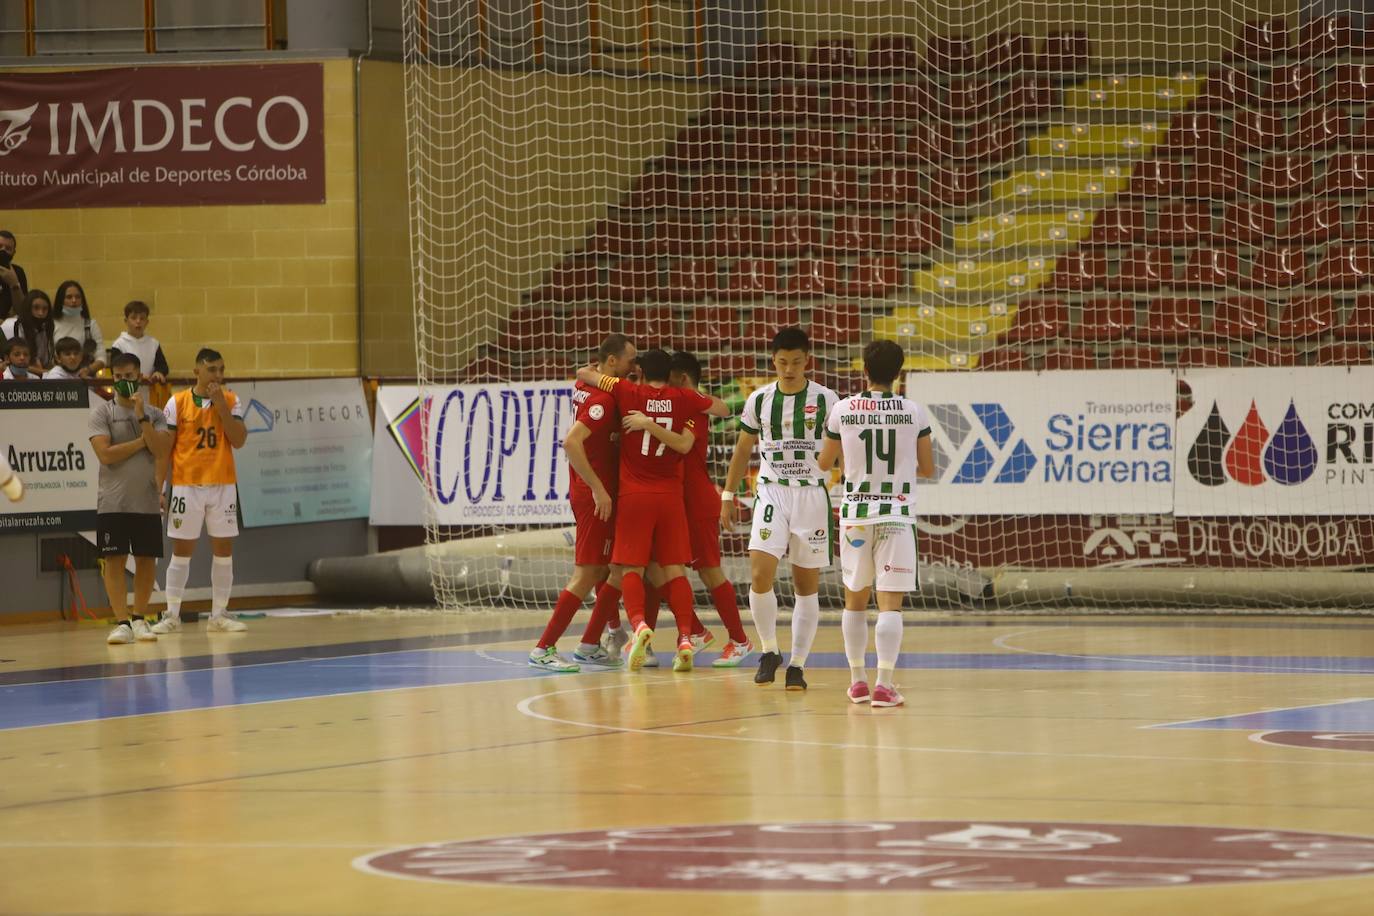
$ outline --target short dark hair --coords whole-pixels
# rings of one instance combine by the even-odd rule
[[[604,362],[610,358],[622,355],[631,342],[626,335],[619,333],[611,333],[601,343],[597,352],[597,362]]]
[[[54,350],[58,355],[69,352],[83,352],[83,346],[82,342],[70,336],[66,336],[57,340],[54,346]]]
[[[808,353],[812,351],[809,337],[803,329],[797,326],[789,326],[779,330],[772,340],[770,346],[770,353],[774,354],[783,350],[798,350]]]
[[[672,366],[671,358],[667,352],[658,348],[638,354],[638,363],[645,382],[667,382]]]
[[[7,359],[16,351],[20,349],[31,352],[30,344],[23,338],[19,337],[14,337],[7,341],[5,351]]]
[[[133,314],[137,314],[150,315],[150,308],[146,303],[140,300],[133,300],[126,304],[124,308],[124,315],[126,319]]]
[[[138,356],[130,352],[118,351],[111,362],[111,368],[116,369],[127,365],[131,365],[136,369],[141,370],[141,361]]]
[[[4,229],[0,229],[0,238],[5,238],[16,243],[17,247],[17,240],[14,234],[10,230]]]
[[[864,347],[863,354],[864,371],[869,380],[875,384],[886,386],[891,385],[900,373],[904,364],[904,354],[902,348],[896,342],[889,340],[873,340]]]
[[[195,359],[196,364],[216,361],[224,359],[218,351],[207,347],[203,347],[197,353]]]
[[[672,354],[671,361],[671,370],[681,372],[688,376],[694,386],[699,385],[702,377],[701,363],[695,355],[686,351],[677,351]]]

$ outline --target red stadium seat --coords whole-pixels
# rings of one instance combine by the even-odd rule
[[[1281,16],[1268,19],[1251,20],[1246,22],[1234,46],[1233,56],[1243,61],[1266,61],[1287,54],[1289,41],[1287,21]]]
[[[1359,193],[1364,195],[1374,188],[1374,152],[1349,152],[1337,154],[1327,161],[1327,169],[1321,180],[1318,190],[1324,194]]]
[[[825,169],[812,176],[808,181],[807,188],[804,199],[808,208],[815,210],[837,210],[858,204],[865,199],[860,192],[859,172],[854,169]]]
[[[1374,200],[1366,203],[1357,211],[1351,224],[1343,231],[1343,236],[1351,240],[1367,242],[1374,242]]]
[[[646,258],[624,258],[614,263],[609,269],[607,276],[607,284],[610,298],[626,302],[636,302],[657,296],[659,292],[658,264],[656,259]]]
[[[827,303],[817,306],[811,311],[810,334],[813,343],[831,346],[849,346],[859,340],[861,319],[859,305],[852,303]]]
[[[1212,234],[1212,206],[1208,201],[1170,201],[1159,208],[1155,229],[1147,231],[1145,241],[1152,244],[1175,245],[1190,245]]]
[[[1305,59],[1328,57],[1346,53],[1358,47],[1350,17],[1343,15],[1318,16],[1308,20],[1302,24],[1296,49],[1299,56]]]
[[[580,351],[588,351],[597,349],[605,337],[623,327],[623,322],[618,316],[602,311],[580,311],[573,314],[561,330],[566,335],[566,343],[569,348]],[[557,340],[560,331],[556,330],[547,335],[541,334],[532,339],[539,341]]]
[[[924,61],[926,68],[938,74],[960,74],[972,71],[975,67],[974,41],[969,37],[961,35],[932,35],[927,39]]]
[[[719,295],[720,285],[717,261],[710,259],[684,259],[669,263],[667,286],[664,291],[665,297],[675,301],[699,301],[709,299]]]
[[[1169,248],[1139,247],[1130,250],[1121,258],[1119,274],[1107,277],[1105,288],[1111,290],[1136,291],[1153,291],[1174,281],[1174,268],[1172,252]]]
[[[753,61],[747,66],[745,75],[773,79],[785,78],[793,75],[797,68],[799,57],[797,48],[789,43],[766,43],[759,45]]]
[[[1308,103],[1317,96],[1321,88],[1321,70],[1307,62],[1300,62],[1275,68],[1271,73],[1264,97],[1266,103],[1281,106]]]
[[[1016,113],[1020,118],[1033,117],[1045,114],[1060,105],[1062,93],[1058,84],[1050,77],[1042,75],[1028,74],[1013,82],[1007,105],[1007,110]]]
[[[1146,160],[1136,164],[1126,196],[1138,198],[1167,198],[1176,196],[1183,191],[1186,179],[1192,167],[1183,162],[1174,160]]]
[[[1335,329],[1335,337],[1346,340],[1374,341],[1374,293],[1360,293],[1356,298],[1350,312],[1343,323]]]
[[[704,354],[706,363],[704,370],[713,383],[722,384],[736,378],[766,378],[774,373],[768,364],[767,353],[763,351],[769,341],[760,342],[757,348],[735,353],[714,353]]]
[[[1284,147],[1293,150],[1317,151],[1331,149],[1339,145],[1349,145],[1353,136],[1350,116],[1338,105],[1308,108],[1299,115],[1295,128],[1285,138]]]
[[[694,169],[726,160],[733,155],[723,127],[703,125],[683,129],[665,153],[662,161],[667,168],[683,171]]]
[[[1021,134],[1021,125],[1016,119],[982,122],[972,126],[962,142],[954,149],[952,158],[965,162],[972,161],[1000,162],[1013,154],[1019,145]]]
[[[1229,367],[1232,363],[1231,353],[1227,348],[1220,346],[1189,346],[1179,351],[1177,358],[1177,365],[1182,368],[1196,368]]]
[[[754,300],[777,295],[780,289],[778,274],[778,262],[770,258],[748,258],[737,261],[729,273],[721,296],[736,300]]]
[[[1289,289],[1303,283],[1308,270],[1307,253],[1303,247],[1293,246],[1283,246],[1260,250],[1253,253],[1248,285],[1252,287],[1272,289]]]
[[[1183,187],[1183,192],[1187,197],[1214,200],[1227,200],[1234,197],[1248,182],[1248,163],[1230,151],[1214,151],[1210,157],[1198,162]]]
[[[901,268],[896,258],[890,257],[866,256],[841,271],[841,275],[835,283],[834,292],[841,297],[866,298],[884,298],[891,295],[903,284]]]
[[[1254,78],[1248,70],[1234,67],[1224,67],[1212,72],[1198,99],[1195,107],[1201,110],[1210,110],[1243,108],[1254,104],[1256,100]]]
[[[682,178],[678,174],[670,172],[651,172],[640,177],[632,187],[622,206],[628,209],[644,210],[678,206],[682,196]]]
[[[682,338],[677,315],[672,306],[657,304],[640,306],[634,309],[630,315],[626,325],[626,332],[637,346],[647,349],[652,346],[675,349],[681,346]]]
[[[733,173],[705,173],[697,176],[693,183],[689,199],[683,203],[691,208],[703,211],[734,210],[747,207],[750,203],[749,180],[747,176]]]
[[[1081,306],[1082,318],[1081,322],[1068,328],[1065,336],[1069,339],[1079,341],[1105,341],[1118,340],[1131,334],[1135,331],[1136,317],[1134,304],[1130,299],[1116,298],[1086,300]]]
[[[833,294],[837,283],[837,264],[832,260],[816,258],[808,258],[795,262],[784,291],[787,296],[815,297]]]
[[[1272,345],[1268,346],[1255,346],[1239,361],[1240,365],[1275,367],[1289,367],[1298,365],[1298,354],[1292,346],[1284,345]]]
[[[1148,212],[1144,208],[1115,206],[1105,208],[1097,212],[1088,241],[1090,244],[1115,246],[1145,241],[1146,236]]]
[[[689,217],[678,219],[666,219],[656,224],[657,238],[653,239],[648,247],[648,253],[678,256],[698,256],[704,253],[707,226]]]
[[[844,147],[841,153],[841,160],[848,164],[873,166],[896,159],[898,148],[898,135],[894,126],[888,125],[855,125],[844,137]]]
[[[1092,56],[1092,44],[1087,32],[1080,30],[1057,30],[1049,33],[1045,40],[1039,62],[1040,69],[1051,71],[1076,71],[1086,68]]]
[[[1098,368],[1096,357],[1092,351],[1083,347],[1062,347],[1049,349],[1043,354],[1043,369],[1048,370],[1085,370]]]
[[[724,90],[716,94],[712,101],[706,123],[724,125],[741,125],[754,124],[769,118],[769,103],[772,95],[755,87]]]
[[[1098,288],[1104,284],[1107,274],[1108,259],[1105,253],[1088,249],[1075,249],[1067,252],[1057,258],[1055,272],[1050,281],[1044,288],[1048,291],[1086,291]]]
[[[1160,344],[1176,344],[1185,342],[1202,331],[1202,307],[1199,300],[1188,298],[1157,298],[1150,302],[1145,324],[1135,333],[1136,340]]]
[[[1315,187],[1315,166],[1311,157],[1297,154],[1275,154],[1265,160],[1258,174],[1250,183],[1250,193],[1267,198],[1310,195]]]
[[[1233,296],[1216,303],[1212,328],[1212,332],[1215,337],[1226,340],[1249,340],[1267,333],[1269,321],[1266,301],[1252,296]]]
[[[754,180],[748,191],[747,206],[752,210],[782,210],[797,205],[800,198],[800,177],[794,172],[773,170],[760,173]]]
[[[1001,347],[985,351],[978,355],[978,360],[975,368],[984,371],[1022,371],[1030,368],[1029,360],[1024,350],[1018,347]]]
[[[1156,148],[1155,152],[1178,156],[1195,156],[1199,154],[1226,148],[1226,142],[1222,134],[1220,116],[1214,113],[1189,111],[1174,116],[1170,129],[1163,144]]]
[[[1227,205],[1222,217],[1218,237],[1222,240],[1241,243],[1263,242],[1274,237],[1277,233],[1276,207],[1273,201],[1265,201],[1250,199],[1243,199]]]
[[[829,103],[826,110],[831,120],[848,121],[866,118],[871,115],[874,104],[870,87],[868,83],[850,81],[835,83],[829,87]]]
[[[798,163],[815,164],[830,164],[838,162],[843,158],[842,145],[842,133],[831,127],[809,127],[796,132],[793,137],[791,153],[792,159]]]
[[[927,194],[931,202],[939,205],[952,207],[969,205],[981,198],[986,188],[984,177],[980,171],[974,168],[955,167],[937,169],[932,172]]]
[[[897,36],[886,35],[877,37],[868,45],[865,63],[870,75],[900,75],[917,70],[918,60],[916,40],[909,36]]]
[[[962,140],[959,139],[955,126],[950,121],[930,120],[923,120],[908,126],[905,154],[904,158],[909,161],[936,163],[953,158],[962,151]]]
[[[1240,279],[1239,258],[1235,249],[1200,247],[1189,252],[1178,285],[1190,288],[1226,288],[1236,285]]]
[[[917,201],[921,198],[920,173],[913,169],[893,167],[876,168],[870,175],[866,200],[870,206],[899,206]]]
[[[752,125],[735,128],[733,154],[736,162],[745,167],[771,167],[783,162],[794,161],[819,161],[802,156],[818,155],[809,146],[799,149],[794,145],[789,147],[784,141],[785,131],[782,127]],[[797,131],[798,142],[802,141],[805,131]],[[732,174],[729,178],[738,178]]]
[[[994,72],[1018,72],[1033,67],[1035,62],[1035,37],[1023,33],[1005,30],[992,33],[987,40],[982,61],[982,69]]]
[[[563,261],[552,269],[545,284],[535,291],[530,298],[534,301],[557,302],[563,303],[583,301],[594,297],[599,285],[599,269],[595,257],[575,257]]]
[[[923,81],[918,80],[913,82],[898,83],[891,87],[888,101],[878,105],[879,117],[896,121],[916,121],[930,117],[932,112],[940,110],[942,94],[939,86]]]
[[[1312,280],[1312,285],[1318,287],[1352,289],[1367,285],[1374,277],[1374,247],[1365,243],[1356,245],[1334,246],[1327,249],[1324,258],[1317,265]]]
[[[1326,93],[1326,100],[1330,102],[1343,103],[1374,103],[1374,64],[1364,63],[1344,63],[1337,65],[1335,76]]]
[[[1340,237],[1343,231],[1342,212],[1340,201],[1326,198],[1309,198],[1298,202],[1290,211],[1287,221],[1282,232],[1278,237],[1308,245]]]
[[[1296,298],[1282,307],[1275,328],[1275,336],[1280,339],[1297,339],[1320,335],[1330,330],[1335,323],[1335,310],[1332,297],[1328,295],[1312,295]]]
[[[939,244],[943,237],[942,222],[938,213],[925,209],[918,209],[898,214],[894,219],[890,227],[876,240],[875,249],[887,252],[921,253]]]
[[[1022,343],[1052,340],[1066,335],[1069,323],[1069,308],[1062,299],[1029,299],[1021,301],[1017,306],[1012,325],[1001,335],[1000,340],[1005,343]]]
[[[857,68],[857,56],[853,39],[823,39],[817,43],[810,55],[807,66],[807,75],[812,79],[834,81],[854,72]]]
[[[1320,346],[1313,356],[1313,364],[1334,366],[1367,365],[1374,361],[1369,344],[1361,343],[1335,343]]]
[[[761,349],[766,349],[771,340],[781,328],[800,325],[800,310],[794,306],[755,306],[745,324],[743,343],[746,347]]]
[[[1232,139],[1237,148],[1243,152],[1256,152],[1276,148],[1282,130],[1282,121],[1274,111],[1246,109],[1236,112],[1233,125]]]
[[[821,247],[821,237],[817,215],[809,211],[783,211],[774,217],[766,249],[777,256],[796,256]]]
[[[617,219],[598,220],[588,239],[585,249],[588,253],[605,254],[620,256],[626,255],[643,254],[651,242],[651,236],[656,224],[633,221],[627,222]]]
[[[718,349],[723,345],[732,345],[740,336],[739,310],[729,306],[700,306],[686,311],[682,345],[690,350],[711,350]]]
[[[1155,347],[1147,346],[1125,346],[1110,350],[1107,357],[1107,367],[1113,369],[1129,369],[1162,368],[1165,364],[1163,351]]]
[[[538,347],[534,342],[550,339],[555,335],[563,322],[557,306],[549,304],[535,304],[514,309],[504,318],[497,345],[503,350],[511,352],[522,352]]]
[[[764,249],[764,227],[761,217],[754,213],[733,212],[724,214],[716,221],[710,241],[707,246],[709,255],[729,257],[759,253]]]
[[[869,251],[874,247],[877,236],[881,233],[882,223],[880,218],[869,215],[841,214],[835,218],[831,234],[825,245],[826,250],[838,253],[855,254]]]
[[[974,120],[990,118],[1001,114],[1010,107],[1010,84],[997,75],[980,75],[953,80],[950,84],[944,110],[947,117]]]
[[[784,84],[775,91],[772,104],[773,122],[780,124],[801,124],[819,121],[825,104],[819,84],[812,82],[793,81]]]

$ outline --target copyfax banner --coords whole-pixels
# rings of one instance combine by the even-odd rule
[[[561,443],[572,421],[572,384],[566,381],[467,385],[428,389],[423,396],[415,386],[383,386],[378,392],[374,447],[371,519],[373,525],[411,525],[425,522],[425,489],[432,493],[435,521],[440,525],[563,524],[574,521],[568,502],[568,465]]]
[[[922,514],[993,515],[1056,513],[1170,512],[1173,501],[1175,382],[1171,371],[1130,370],[1117,372],[983,373],[911,373],[907,378],[906,395],[926,405],[932,419],[932,442],[938,479],[917,488],[918,511]]]
[[[1307,367],[1303,368],[1187,369],[1182,376],[1191,394],[1191,406],[1178,420],[1176,514],[1183,516],[1359,516],[1374,513],[1374,367]]]

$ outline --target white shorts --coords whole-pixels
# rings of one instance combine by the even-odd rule
[[[770,484],[759,484],[753,510],[751,535],[748,549],[762,551],[781,559],[786,555],[794,566],[811,569],[827,567],[833,560],[831,536],[832,512],[829,494],[825,488],[813,486],[793,487]]]
[[[236,484],[224,485],[185,485],[173,486],[168,505],[168,536],[177,539],[197,540],[201,535],[202,525],[211,537],[228,538],[238,536]]]
[[[914,525],[907,523],[884,522],[843,528],[841,534],[841,561],[844,586],[851,591],[860,591],[875,586],[881,592],[915,592],[917,585],[916,565],[917,551]]]

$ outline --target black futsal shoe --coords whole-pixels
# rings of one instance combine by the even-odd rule
[[[807,684],[803,676],[803,669],[796,666],[790,666],[786,669],[785,682],[785,689],[789,691],[805,691],[807,688]]]
[[[755,685],[766,686],[774,683],[776,671],[781,664],[783,659],[779,652],[765,652],[761,655],[758,668],[754,679]]]

